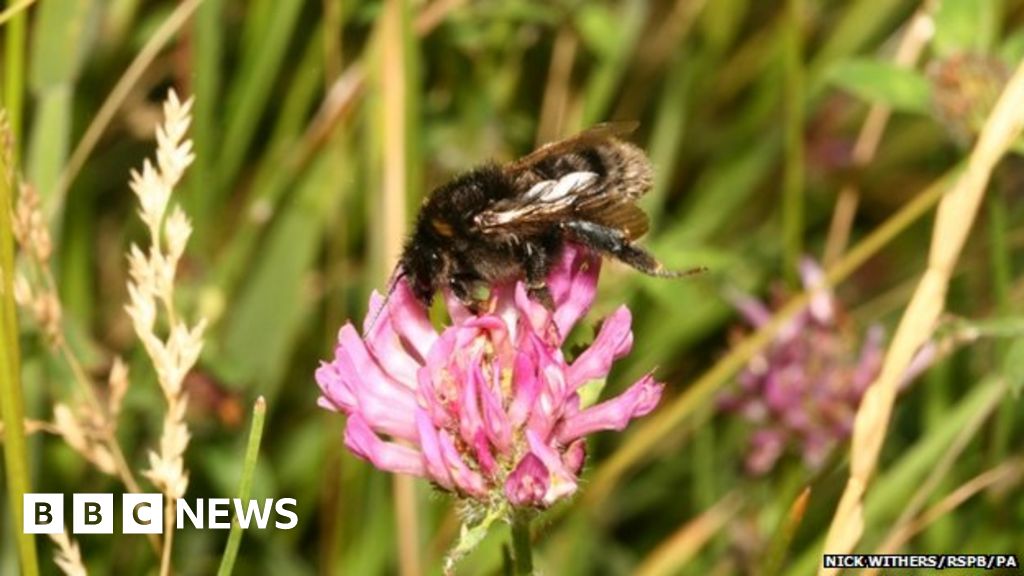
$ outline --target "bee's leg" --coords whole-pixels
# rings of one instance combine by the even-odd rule
[[[540,303],[549,310],[553,311],[555,307],[554,301],[549,289],[546,284],[540,284],[542,285],[529,287],[529,294],[530,298]]]
[[[631,244],[623,233],[615,229],[587,221],[577,220],[567,222],[562,225],[570,240],[605,253],[642,272],[651,276],[662,277],[677,277],[697,271],[678,272],[666,268],[649,253],[642,248]]]
[[[546,278],[549,268],[548,251],[540,247],[528,246],[525,261],[525,269],[526,283],[529,295],[532,299],[541,303],[550,310],[554,310],[554,302],[546,283]]]

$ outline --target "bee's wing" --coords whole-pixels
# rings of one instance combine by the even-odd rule
[[[607,193],[606,183],[596,172],[570,172],[560,178],[538,182],[522,195],[497,202],[474,217],[474,225],[483,234],[514,237],[542,232],[569,220],[584,220],[618,230],[629,240],[634,240],[647,232],[649,226],[647,216],[634,202],[632,198]]]
[[[597,124],[571,137],[546,144],[529,154],[515,161],[508,165],[509,170],[516,170],[525,168],[543,158],[572,151],[588,145],[631,133],[638,127],[639,123],[635,121],[615,121]]]
[[[482,233],[494,235],[510,234],[514,235],[543,231],[573,213],[573,207],[581,195],[592,194],[591,190],[596,189],[599,176],[592,172],[572,172],[558,179],[546,180],[537,183],[526,192],[515,197],[502,200],[495,203],[475,216],[474,223]]]
[[[577,219],[587,220],[622,232],[628,241],[637,240],[649,231],[649,220],[647,214],[635,204],[635,199],[619,195],[605,194],[599,194],[581,198],[575,208],[574,213]]]

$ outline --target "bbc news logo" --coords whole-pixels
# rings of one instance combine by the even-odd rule
[[[253,500],[211,498],[193,500],[177,499],[174,506],[175,528],[179,530],[189,527],[200,529],[231,529],[232,520],[236,520],[241,528],[246,529],[253,525],[261,530],[270,526],[282,530],[290,530],[298,524],[298,517],[294,509],[297,503],[293,498]],[[137,494],[125,493],[121,497],[120,534],[161,534],[165,530],[163,494]],[[115,514],[114,495],[109,493],[81,494],[72,494],[71,519],[71,532],[77,534],[113,534]],[[29,493],[23,497],[23,531],[27,534],[56,534],[65,532],[65,495],[58,493]]]

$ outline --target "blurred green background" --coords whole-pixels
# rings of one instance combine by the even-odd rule
[[[300,521],[295,531],[251,530],[245,534],[236,574],[386,574],[398,572],[390,477],[349,455],[341,445],[342,417],[317,408],[313,370],[331,353],[337,328],[348,319],[362,319],[370,290],[384,287],[406,227],[426,191],[483,161],[513,159],[544,143],[608,119],[640,120],[633,140],[647,150],[657,170],[654,188],[643,202],[654,223],[645,245],[670,267],[707,266],[710,273],[682,281],[651,280],[615,263],[607,264],[590,326],[614,306],[628,301],[634,313],[635,349],[612,373],[606,394],[620,390],[652,367],[667,384],[665,405],[685,396],[689,384],[728,353],[742,323],[724,295],[731,289],[759,295],[800,290],[795,265],[803,254],[826,260],[830,233],[840,247],[863,239],[963,158],[1002,83],[1024,54],[1024,2],[1013,0],[878,1],[626,0],[621,2],[432,0],[428,2],[39,0],[4,24],[4,100],[16,139],[20,173],[42,196],[56,244],[54,262],[68,341],[100,380],[115,353],[128,358],[132,377],[119,435],[131,466],[140,470],[159,433],[163,400],[125,312],[126,247],[143,236],[127,174],[154,150],[153,133],[167,89],[194,99],[195,162],[176,194],[196,227],[179,273],[178,296],[187,316],[209,319],[204,356],[189,379],[189,497],[231,497],[236,491],[252,401],[265,395],[268,415],[253,497],[295,497]],[[643,448],[642,460],[609,488],[560,507],[539,524],[538,566],[547,574],[751,574],[812,574],[847,471],[845,445],[818,471],[789,455],[764,477],[743,471],[751,424],[717,407],[716,392],[733,386],[730,373],[692,401],[681,424]],[[874,551],[928,477],[938,476],[928,507],[988,470],[1012,464],[1011,472],[929,523],[903,552],[1024,552],[1020,401],[1024,225],[1021,163],[1012,157],[1000,166],[956,272],[946,310],[986,336],[949,354],[902,394],[869,497],[863,551]],[[890,239],[836,289],[853,339],[878,322],[891,333],[927,260],[930,212]],[[31,485],[34,492],[120,492],[120,484],[92,468],[53,435],[28,436]],[[69,372],[22,314],[21,356],[27,417],[47,421],[55,401],[72,396]],[[458,530],[451,499],[417,482],[422,573],[434,574]],[[92,573],[156,573],[157,562],[142,536],[81,536],[84,560]],[[175,535],[175,568],[182,575],[215,571],[227,532],[186,530]],[[497,530],[459,568],[465,574],[499,574],[506,530]],[[893,110],[875,154],[858,159],[854,144],[872,104]],[[930,13],[934,35],[921,40],[921,56],[907,69],[893,63],[917,11]],[[600,434],[591,445],[582,491],[621,443],[629,434]],[[857,207],[847,243],[832,223],[842,187],[856,186]],[[0,573],[15,573],[17,553],[5,498]],[[803,521],[788,524],[785,517],[802,487],[812,487]],[[55,574],[50,541],[39,538],[41,571]]]

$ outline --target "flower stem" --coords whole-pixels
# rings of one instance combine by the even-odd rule
[[[532,575],[533,573],[531,540],[530,535],[530,520],[526,515],[520,514],[515,514],[512,521],[511,527],[514,569],[514,574],[519,575]]]

